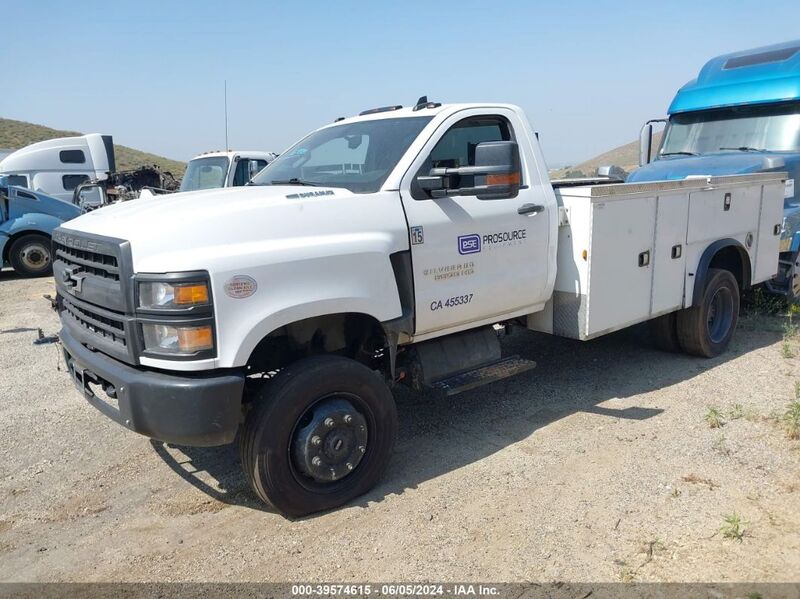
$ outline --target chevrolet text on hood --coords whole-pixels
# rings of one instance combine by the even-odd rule
[[[400,384],[450,395],[533,369],[533,361],[502,354],[499,336],[514,327],[586,340],[647,320],[660,347],[710,357],[725,351],[737,323],[740,289],[771,279],[777,269],[785,173],[779,172],[627,185],[604,179],[580,184],[550,181],[538,141],[521,109],[507,104],[438,104],[423,97],[411,108],[393,106],[370,110],[312,132],[268,165],[245,187],[194,192],[107,206],[72,221],[54,233],[54,269],[64,355],[75,384],[90,404],[123,426],[153,438],[182,445],[223,445],[239,439],[243,469],[255,493],[286,515],[297,516],[338,506],[371,489],[387,466],[398,426],[391,386]]]
[[[643,128],[640,158],[641,167],[629,175],[628,182],[671,180],[697,176],[719,176],[763,172],[789,172],[784,195],[784,213],[780,247],[781,252],[778,276],[766,285],[770,291],[786,295],[793,302],[800,301],[800,190],[794,183],[800,176],[800,40],[718,56],[708,61],[697,76],[678,91],[669,108],[667,125],[656,157],[651,163],[652,120]]]

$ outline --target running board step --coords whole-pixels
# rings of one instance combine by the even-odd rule
[[[536,362],[520,358],[519,356],[512,356],[493,363],[470,370],[438,381],[432,384],[433,388],[443,392],[448,396],[453,395],[527,371],[536,367]]]

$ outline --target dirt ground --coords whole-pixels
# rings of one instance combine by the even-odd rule
[[[20,280],[7,270],[0,274],[0,581],[510,581],[800,581],[800,441],[790,440],[779,422],[800,379],[800,338],[784,340],[783,321],[780,317],[753,317],[742,323],[728,354],[709,360],[656,352],[639,329],[584,343],[519,331],[504,341],[504,350],[539,362],[532,372],[447,399],[396,392],[400,417],[399,439],[392,463],[380,486],[356,502],[332,512],[292,521],[264,509],[249,491],[240,472],[235,447],[200,449],[169,447],[125,430],[88,405],[71,385],[55,344],[33,345],[39,327],[48,335],[58,331],[58,319],[41,295],[52,292],[51,280]],[[723,426],[712,429],[706,419],[709,406],[718,407]],[[738,530],[723,520],[734,514],[742,520]]]

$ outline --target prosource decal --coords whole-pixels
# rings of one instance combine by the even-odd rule
[[[257,291],[257,283],[252,277],[245,275],[236,275],[227,281],[224,286],[225,293],[230,297],[236,299],[243,299],[251,296]]]

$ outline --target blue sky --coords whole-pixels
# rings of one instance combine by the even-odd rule
[[[549,164],[575,163],[636,138],[643,120],[663,115],[674,92],[715,54],[799,38],[800,4],[797,0],[748,1],[710,0],[655,2],[416,1],[390,2],[250,2],[94,1],[66,2],[2,0],[4,29],[0,63],[6,83],[0,96],[0,116],[66,129],[113,134],[115,142],[183,160],[200,152],[224,147],[223,80],[228,79],[229,135],[232,148],[281,151],[312,128],[376,105],[411,104],[422,94],[438,101],[502,101],[522,105],[541,138]]]

